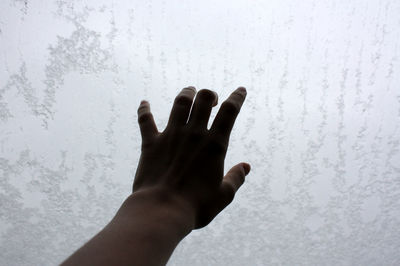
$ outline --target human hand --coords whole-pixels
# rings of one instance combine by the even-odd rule
[[[133,195],[140,194],[159,199],[163,202],[171,203],[171,209],[182,205],[182,216],[186,216],[191,223],[192,229],[202,228],[210,223],[220,211],[232,202],[236,192],[244,182],[245,176],[250,172],[250,165],[246,163],[240,163],[231,168],[224,177],[224,161],[228,146],[230,134],[236,118],[246,97],[246,90],[242,86],[235,90],[221,106],[209,131],[207,126],[212,108],[217,105],[218,97],[215,92],[205,89],[199,91],[193,104],[193,100],[197,90],[193,86],[184,89],[176,96],[167,125],[163,132],[158,132],[148,101],[142,101],[138,109],[138,118],[142,139],[142,152],[133,185]]]

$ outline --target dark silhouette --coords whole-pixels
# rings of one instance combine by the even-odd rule
[[[212,107],[217,105],[218,97],[215,92],[205,89],[199,91],[193,104],[196,91],[194,87],[183,88],[175,99],[167,126],[163,132],[158,132],[148,101],[142,101],[138,109],[138,118],[142,139],[142,149],[139,163],[133,185],[133,192],[124,202],[111,222],[100,232],[67,259],[62,265],[165,265],[179,242],[193,230],[206,226],[227,206],[231,203],[237,191],[242,184],[250,170],[250,164],[240,163],[232,167],[224,177],[223,173],[224,161],[232,128],[246,96],[246,89],[240,86],[223,102],[209,131],[207,127]]]

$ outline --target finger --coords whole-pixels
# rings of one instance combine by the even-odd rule
[[[238,114],[245,99],[247,93],[245,87],[240,87],[234,91],[228,98],[228,99],[223,102],[216,116],[210,129],[215,135],[219,136],[219,139],[226,143],[229,141],[229,137],[235,121]]]
[[[217,93],[207,89],[202,89],[197,93],[196,97],[190,116],[188,123],[193,125],[199,128],[206,128],[211,114],[212,107],[217,105],[218,101],[218,97]]]
[[[146,142],[151,140],[158,132],[158,130],[156,124],[155,124],[153,116],[150,110],[150,106],[149,102],[143,100],[140,104],[138,110],[138,121],[141,133],[142,138],[142,142]]]
[[[191,87],[184,88],[176,97],[172,108],[167,126],[168,127],[182,126],[185,125],[188,119],[190,110],[193,102],[193,99],[196,93],[196,89],[194,87],[190,86]]]
[[[250,171],[250,165],[246,163],[239,163],[230,169],[224,177],[220,186],[221,197],[220,200],[220,206],[221,210],[232,202],[236,193],[241,186],[245,182],[245,177]]]

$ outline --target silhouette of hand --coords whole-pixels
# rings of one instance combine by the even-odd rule
[[[182,206],[182,216],[190,216],[191,225],[193,229],[201,228],[209,224],[219,212],[232,202],[236,192],[244,182],[245,176],[250,172],[250,165],[246,163],[240,163],[231,168],[224,177],[224,161],[229,141],[229,137],[236,118],[246,97],[246,89],[240,86],[222,104],[209,130],[207,126],[212,108],[217,105],[218,97],[215,92],[205,89],[199,91],[194,102],[196,91],[195,87],[186,87],[176,96],[166,128],[162,133],[158,132],[148,101],[142,101],[138,109],[138,118],[142,139],[142,151],[133,186],[133,194],[141,193],[160,200],[163,204],[166,202],[171,203],[171,209]]]

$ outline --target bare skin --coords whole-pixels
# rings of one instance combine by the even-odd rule
[[[167,126],[163,132],[158,132],[148,101],[142,101],[138,109],[138,118],[142,139],[142,152],[133,185],[133,192],[125,201],[113,219],[105,228],[67,259],[62,265],[165,265],[179,242],[193,230],[205,227],[227,206],[231,203],[239,187],[244,183],[245,177],[250,172],[250,164],[240,163],[234,166],[224,175],[224,161],[232,128],[246,96],[246,91],[242,86],[235,90],[222,104],[209,131],[207,127],[212,107],[218,104],[218,97],[216,93],[205,88],[197,93],[194,87],[183,88],[175,99]]]

